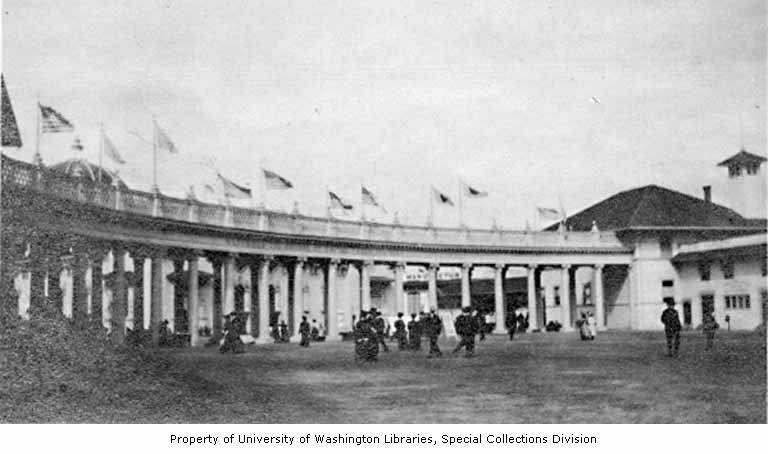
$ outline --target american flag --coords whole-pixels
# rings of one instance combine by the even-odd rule
[[[38,104],[41,112],[41,133],[49,133],[70,132],[74,130],[73,124],[61,114],[51,107]]]
[[[371,191],[366,188],[367,187],[361,186],[362,201],[364,204],[368,204],[374,206],[379,206],[379,205],[375,197]]]

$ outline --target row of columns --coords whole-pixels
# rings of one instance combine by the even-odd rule
[[[162,288],[164,276],[161,261],[170,256],[174,261],[175,275],[180,278],[187,262],[188,319],[181,320],[184,290],[177,281],[174,291],[175,326],[180,327],[186,321],[193,346],[198,343],[199,291],[199,257],[206,257],[211,261],[213,272],[212,330],[214,336],[220,336],[223,330],[222,321],[224,313],[234,307],[235,276],[238,257],[232,254],[208,253],[193,250],[168,252],[161,249],[131,248],[119,243],[96,247],[84,247],[82,242],[75,245],[85,250],[71,253],[68,263],[72,270],[73,284],[72,317],[76,320],[88,319],[86,274],[88,266],[92,269],[91,304],[91,319],[100,321],[102,317],[102,261],[111,247],[114,258],[113,303],[111,309],[112,336],[120,343],[124,338],[128,305],[127,300],[129,284],[126,278],[125,257],[129,251],[133,260],[134,278],[130,284],[134,287],[133,319],[143,327],[145,303],[150,303],[150,325],[154,342],[159,342],[158,326],[162,320]],[[270,305],[269,294],[270,266],[276,259],[272,256],[241,257],[250,268],[252,290],[250,306],[251,326],[258,327],[258,340],[269,340]],[[31,274],[30,306],[37,307],[45,300],[45,287],[43,283],[47,278],[48,300],[61,302],[58,261],[54,254],[46,256],[34,242],[30,244],[28,264]],[[339,334],[337,279],[342,261],[337,258],[326,259],[326,285],[325,304],[327,339],[337,339]],[[305,310],[303,299],[304,272],[309,260],[303,256],[290,259],[293,266],[292,287],[292,330],[295,336]],[[527,284],[529,323],[532,329],[541,328],[543,309],[539,305],[540,272],[543,266],[527,265]],[[494,283],[496,331],[503,332],[506,308],[504,285],[506,270],[511,265],[495,264]],[[562,264],[562,293],[563,324],[566,329],[572,327],[570,290],[574,284],[575,267]],[[371,271],[374,261],[355,262],[360,269],[360,309],[367,310],[371,309]],[[599,330],[605,327],[603,292],[603,265],[599,264],[595,266],[594,292],[595,314]],[[396,312],[406,312],[404,287],[406,262],[390,264],[394,269]],[[440,264],[432,263],[427,265],[429,309],[437,308],[437,272]],[[461,279],[461,306],[471,306],[471,282],[472,264],[463,264]],[[147,258],[151,258],[151,301],[144,302],[144,267]]]

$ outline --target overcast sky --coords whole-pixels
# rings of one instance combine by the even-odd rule
[[[164,193],[181,196],[192,183],[201,199],[203,183],[216,183],[212,162],[225,175],[242,184],[257,184],[260,162],[293,182],[297,190],[268,192],[267,205],[288,210],[297,199],[302,212],[324,214],[326,185],[358,206],[361,180],[387,208],[387,215],[368,208],[368,216],[388,221],[396,210],[402,220],[423,225],[429,212],[429,188],[432,184],[457,199],[459,177],[491,195],[464,203],[468,225],[488,228],[494,216],[505,228],[523,228],[538,206],[558,208],[560,201],[571,214],[618,191],[653,183],[699,196],[702,184],[717,184],[725,172],[714,164],[739,150],[739,116],[743,124],[743,145],[750,151],[765,155],[766,13],[763,0],[436,1],[313,1],[309,0],[231,1],[63,1],[4,0],[2,67],[25,145],[9,155],[31,160],[35,142],[35,98],[59,111],[74,123],[89,159],[98,160],[98,124],[103,121],[108,135],[128,162],[119,172],[132,187],[150,188],[152,148],[128,132],[133,130],[151,140],[153,114],[180,151],[179,155],[160,154],[160,188]],[[70,158],[72,134],[43,135],[40,148],[47,164]],[[457,225],[457,209],[437,209],[438,225]]]

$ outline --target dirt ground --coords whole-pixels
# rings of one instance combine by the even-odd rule
[[[90,401],[86,396],[58,396],[47,404],[34,404],[20,422],[218,423],[764,423],[766,419],[766,364],[765,337],[756,333],[718,333],[714,350],[706,351],[701,333],[684,333],[679,357],[667,358],[663,333],[609,332],[590,342],[579,341],[575,333],[524,333],[511,342],[504,336],[491,336],[478,344],[475,358],[450,354],[455,340],[441,340],[442,359],[426,359],[426,341],[421,352],[398,352],[391,342],[391,353],[381,353],[377,363],[355,364],[352,342],[312,344],[307,350],[295,344],[249,345],[244,355],[220,354],[214,349],[173,350],[161,352],[181,379],[173,389],[132,390],[130,399]]]

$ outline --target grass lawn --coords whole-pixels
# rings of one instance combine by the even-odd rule
[[[580,342],[576,333],[547,333],[523,334],[510,343],[505,336],[491,336],[479,344],[474,359],[449,353],[456,341],[441,339],[442,359],[426,359],[426,341],[421,352],[381,353],[377,364],[354,364],[352,343],[318,343],[305,350],[296,344],[248,346],[244,355],[220,355],[215,349],[171,350],[160,353],[169,360],[168,371],[178,377],[176,385],[144,390],[132,388],[130,382],[116,384],[115,399],[90,399],[87,394],[64,393],[32,404],[7,422],[274,423],[764,423],[766,419],[766,362],[765,337],[756,333],[718,333],[714,351],[704,351],[704,337],[698,332],[684,333],[679,358],[667,358],[663,333],[609,332],[592,342]]]

